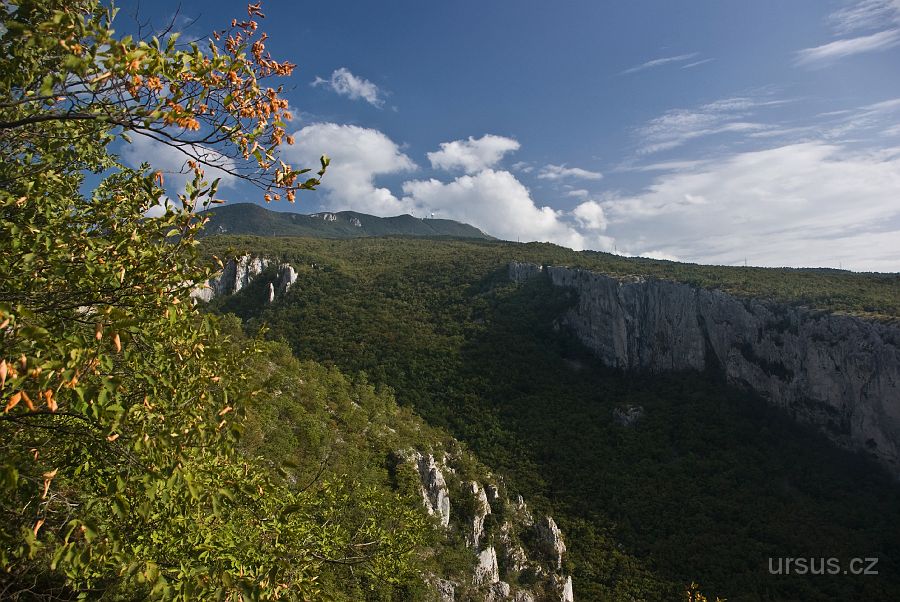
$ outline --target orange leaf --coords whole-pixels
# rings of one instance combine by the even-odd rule
[[[48,389],[44,394],[48,408],[51,412],[55,412],[58,408],[58,404],[56,402],[54,398],[54,393],[52,389]]]
[[[44,488],[42,496],[42,499],[46,498],[51,482],[58,472],[58,469],[54,469],[54,470],[43,473],[44,481]]]
[[[32,401],[26,392],[23,390],[22,392],[21,390],[22,397],[25,402],[26,405],[30,411],[35,411],[35,407]]]
[[[4,411],[4,413],[8,413],[12,409],[19,403],[22,397],[21,391],[17,393],[13,394],[10,398]]]
[[[33,529],[34,535],[36,537],[38,533],[38,532],[44,523],[46,521],[42,518],[37,521]]]
[[[113,338],[113,343],[117,353],[121,352],[122,348],[120,337],[118,333],[116,333]]]

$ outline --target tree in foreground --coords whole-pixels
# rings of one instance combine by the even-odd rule
[[[215,202],[217,183],[204,175],[213,166],[262,188],[267,199],[294,199],[298,191],[314,189],[328,164],[326,156],[314,177],[279,160],[279,145],[292,142],[286,132],[287,102],[265,81],[289,75],[294,66],[270,58],[258,29],[259,5],[248,6],[248,17],[215,34],[205,47],[178,44],[173,34],[163,40],[117,37],[111,26],[115,12],[94,0],[1,0],[0,5],[0,407],[0,599],[208,599],[315,598],[319,572],[330,563],[356,563],[359,571],[389,581],[409,570],[413,515],[399,517],[389,525],[375,517],[386,508],[322,482],[315,490],[300,491],[258,462],[235,452],[247,390],[242,371],[253,348],[239,348],[219,332],[215,318],[200,314],[190,301],[190,289],[211,275],[198,261],[194,237],[202,225],[195,210]],[[149,167],[129,170],[110,151],[111,144],[145,135],[184,153],[191,180],[161,217],[145,217],[165,197],[163,175]],[[100,183],[85,193],[85,175]],[[366,511],[343,512],[351,504]]]

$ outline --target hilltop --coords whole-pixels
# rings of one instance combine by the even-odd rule
[[[353,211],[321,212],[308,215],[304,214],[272,211],[251,203],[235,203],[204,210],[201,215],[211,218],[203,231],[206,236],[222,234],[269,236],[301,236],[318,238],[341,239],[382,236],[445,237],[451,238],[492,240],[490,236],[473,226],[448,219],[421,219],[407,214],[384,218]]]

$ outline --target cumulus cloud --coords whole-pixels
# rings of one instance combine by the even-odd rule
[[[591,244],[590,240],[565,221],[563,213],[546,206],[537,206],[528,189],[509,172],[486,169],[474,175],[465,175],[446,183],[434,179],[409,181],[403,184],[404,202],[418,211],[433,212],[445,217],[469,223],[497,237],[510,240],[553,242],[576,249],[582,249]]]
[[[332,210],[353,209],[382,216],[395,215],[406,212],[406,207],[387,188],[375,186],[376,176],[397,174],[414,170],[417,166],[392,140],[378,130],[351,125],[343,125],[332,123],[317,123],[305,127],[294,134],[296,143],[286,149],[285,154],[297,166],[317,166],[319,155],[328,154],[332,161],[320,189],[324,197],[322,208]]]
[[[601,173],[580,168],[574,167],[571,168],[564,165],[547,164],[542,168],[537,177],[543,179],[556,180],[566,178],[571,178],[593,180],[597,180],[602,179],[603,175]]]
[[[193,179],[193,174],[187,165],[187,161],[193,158],[176,148],[143,135],[133,135],[131,144],[127,143],[120,148],[120,154],[125,163],[133,167],[138,167],[145,162],[150,164],[154,170],[159,170],[164,174],[165,187],[169,197],[176,198],[179,193],[183,193],[187,182]],[[237,177],[227,171],[235,169],[235,162],[214,150],[195,144],[191,152],[208,164],[203,166],[207,180],[220,179],[219,191],[234,187],[238,181]],[[150,209],[147,216],[157,216],[164,214],[164,206],[160,204]],[[163,204],[167,199],[160,199]]]
[[[600,231],[605,230],[608,223],[602,205],[593,199],[582,203],[575,207],[572,213],[578,222],[583,228]]]
[[[461,170],[465,173],[472,174],[487,168],[493,168],[507,153],[517,151],[521,145],[514,139],[496,135],[487,134],[479,138],[469,137],[468,140],[458,140],[440,143],[440,151],[426,153],[433,168],[447,170]]]
[[[376,84],[355,75],[347,68],[343,67],[334,71],[328,80],[318,77],[312,82],[312,86],[326,86],[336,93],[354,100],[361,99],[378,108],[382,108],[384,104],[383,93]]]
[[[807,142],[758,151],[735,154],[725,160],[659,176],[649,188],[636,195],[605,200],[601,203],[609,225],[607,231],[629,254],[677,257],[687,261],[722,264],[741,264],[746,260],[753,265],[776,266],[827,266],[863,270],[900,271],[900,208],[895,195],[900,186],[900,152],[852,152],[842,145],[819,142]]]
[[[686,62],[698,56],[700,53],[692,53],[659,58],[647,61],[643,63],[632,67],[621,72],[623,74],[630,74],[657,67],[672,63]],[[704,61],[696,61],[695,64],[699,64]]]

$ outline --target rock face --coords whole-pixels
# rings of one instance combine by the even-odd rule
[[[216,297],[231,295],[239,292],[253,281],[272,264],[270,259],[262,257],[257,257],[247,254],[242,256],[230,259],[226,262],[222,271],[219,275],[193,290],[190,295],[196,299],[207,302]],[[297,273],[289,263],[282,263],[277,268],[275,282],[270,282],[266,288],[265,299],[268,303],[274,302],[276,292],[280,295],[285,294],[296,281],[298,277]]]
[[[455,598],[455,586],[451,581],[443,579],[435,579],[434,582],[435,589],[437,593],[439,602],[454,602]]]
[[[624,406],[618,407],[613,410],[613,418],[620,426],[627,427],[633,426],[644,415],[644,408],[639,405],[629,404]]]
[[[558,596],[558,600],[561,602],[574,602],[574,595],[571,575],[565,579],[561,578],[555,578],[556,592]]]
[[[530,602],[561,599],[566,583],[571,593],[571,581],[561,566],[566,547],[559,529],[551,518],[543,517],[536,523],[524,500],[519,495],[513,503],[508,497],[502,477],[486,473],[481,474],[478,481],[464,480],[461,476],[465,464],[461,464],[459,451],[423,453],[413,448],[395,452],[396,470],[403,471],[417,479],[423,505],[427,512],[439,518],[442,534],[452,542],[462,538],[471,551],[474,567],[461,572],[457,569],[427,576],[425,580],[440,602],[451,602],[456,599],[492,602]],[[486,518],[494,512],[506,519],[487,530]],[[462,498],[456,502],[461,510],[451,516],[449,491]]]
[[[492,546],[487,548],[478,554],[478,563],[476,566],[473,579],[473,583],[477,586],[489,584],[494,584],[500,582],[499,572],[499,568],[495,549]]]
[[[234,294],[246,286],[268,266],[270,262],[267,258],[255,257],[248,254],[243,256],[231,259],[226,263],[222,273],[219,277],[209,282],[216,296]]]
[[[723,374],[729,383],[752,390],[799,421],[813,424],[841,447],[867,451],[900,478],[900,328],[849,316],[837,315],[767,301],[738,298],[722,292],[667,281],[639,279],[627,282],[584,270],[514,263],[509,266],[509,277],[518,282],[544,274],[556,286],[574,288],[579,300],[563,320],[606,365],[627,370],[665,371],[714,369]]]
[[[555,522],[551,517],[545,517],[534,525],[536,537],[540,551],[548,557],[558,571],[562,568],[563,557],[566,552],[566,547],[561,532]]]
[[[285,294],[297,280],[298,274],[291,265],[287,263],[283,263],[279,266],[278,287],[279,294]]]
[[[484,526],[485,518],[491,513],[491,509],[488,500],[485,489],[480,486],[478,482],[472,481],[469,485],[470,492],[474,499],[474,504],[475,508],[470,530],[466,535],[467,545],[476,549],[478,549],[480,541],[484,533]]]
[[[450,500],[446,482],[443,473],[437,465],[434,456],[430,454],[424,455],[415,452],[415,458],[417,467],[422,485],[422,493],[424,502],[429,514],[438,516],[442,526],[448,527],[450,518]]]

